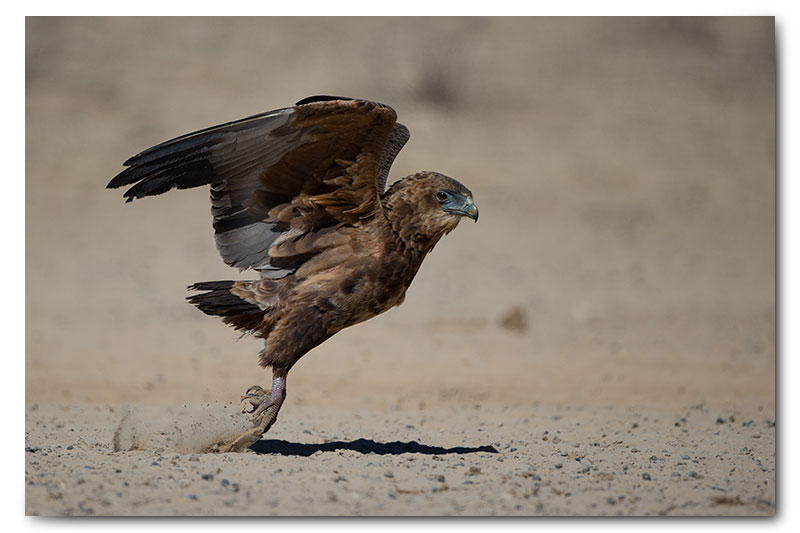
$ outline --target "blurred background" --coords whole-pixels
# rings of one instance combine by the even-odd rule
[[[478,224],[463,224],[439,244],[423,266],[401,307],[339,334],[304,357],[288,377],[290,405],[392,406],[471,405],[475,402],[680,405],[708,401],[773,403],[775,364],[775,62],[774,18],[27,18],[26,22],[26,398],[28,402],[162,403],[236,400],[248,385],[270,381],[256,361],[261,341],[245,338],[184,302],[186,286],[196,281],[255,278],[224,266],[214,246],[207,189],[180,191],[124,205],[120,191],[104,189],[126,158],[169,137],[286,105],[313,94],[332,94],[366,98],[392,105],[413,136],[394,164],[390,181],[423,169],[455,176],[472,190],[482,216]]]

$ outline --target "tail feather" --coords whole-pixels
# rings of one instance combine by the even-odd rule
[[[189,290],[205,291],[188,297],[187,300],[208,315],[221,316],[224,322],[231,325],[236,329],[248,331],[261,329],[264,321],[265,310],[254,303],[250,302],[231,292],[235,285],[244,282],[224,281],[213,281],[209,282],[198,282],[188,287]]]

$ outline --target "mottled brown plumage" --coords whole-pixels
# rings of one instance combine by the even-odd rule
[[[421,172],[399,180],[383,193],[391,163],[410,136],[390,107],[373,102],[335,97],[310,97],[290,108],[280,109],[179,137],[149,149],[126,161],[127,168],[107,185],[112,188],[133,185],[124,193],[128,201],[178,188],[210,185],[213,221],[218,250],[226,264],[259,272],[260,280],[201,282],[189,287],[199,292],[188,299],[206,314],[219,316],[234,328],[266,339],[259,363],[273,368],[273,386],[270,394],[257,387],[249,390],[244,402],[246,410],[255,409],[253,430],[220,446],[224,450],[238,450],[250,445],[273,424],[285,396],[285,379],[289,370],[303,355],[342,329],[375,316],[401,303],[426,254],[466,216],[477,220],[478,213],[470,191],[455,180],[434,172]]]

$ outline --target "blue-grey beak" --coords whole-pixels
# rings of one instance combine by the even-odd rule
[[[471,218],[476,222],[477,222],[479,216],[479,212],[477,207],[475,203],[473,202],[472,198],[468,197],[466,202],[464,212],[463,210],[464,216]]]
[[[476,222],[478,221],[478,206],[472,200],[470,197],[469,202],[469,206],[464,213],[465,216],[467,216]]]
[[[455,193],[450,193],[449,199],[443,206],[446,212],[471,218],[477,222],[478,216],[478,209],[471,197]]]

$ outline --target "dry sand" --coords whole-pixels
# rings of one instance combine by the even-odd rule
[[[595,407],[585,408],[533,405],[524,407],[477,403],[432,409],[340,410],[321,407],[287,407],[280,424],[245,454],[199,454],[189,452],[189,439],[173,439],[198,421],[196,410],[184,417],[181,409],[147,409],[164,431],[151,433],[153,426],[143,425],[146,449],[126,450],[133,441],[122,439],[124,452],[114,450],[114,424],[122,410],[99,405],[33,406],[26,414],[36,422],[28,433],[28,514],[83,515],[575,515],[768,515],[774,513],[774,421],[758,408],[749,413],[698,405],[663,411],[644,408]]]
[[[28,19],[26,25],[26,514],[45,515],[769,515],[775,514],[774,39],[772,19],[546,19],[328,20]],[[195,454],[208,437],[246,422],[237,412],[239,395],[250,385],[270,381],[255,359],[260,346],[183,303],[186,284],[209,279],[248,279],[224,266],[214,249],[206,190],[182,191],[124,206],[119,193],[102,189],[127,156],[173,135],[287,104],[314,93],[358,95],[390,103],[413,134],[394,166],[393,177],[434,168],[469,185],[482,212],[479,224],[461,224],[427,259],[401,307],[341,333],[306,356],[288,376],[288,397],[275,428],[244,454]]]

